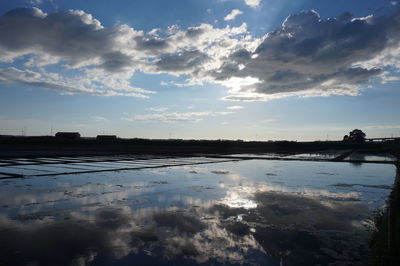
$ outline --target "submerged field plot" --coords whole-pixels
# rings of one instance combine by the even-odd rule
[[[334,155],[322,155],[328,161],[269,160],[276,157],[261,156],[258,160],[253,156],[189,157],[122,156],[35,158],[1,159],[0,164],[0,265],[237,265],[364,265],[368,257],[368,240],[371,234],[373,213],[384,205],[395,177],[395,166],[387,163],[368,163],[330,162]],[[315,155],[297,155],[301,160]]]

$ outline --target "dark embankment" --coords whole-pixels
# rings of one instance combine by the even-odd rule
[[[400,141],[375,142],[353,143],[355,142],[332,141],[298,142],[294,141],[269,141],[215,140],[192,140],[172,139],[168,140],[152,139],[143,139],[135,138],[131,139],[99,140],[92,138],[65,139],[48,136],[37,137],[0,136],[0,156],[28,156],[85,155],[107,154],[130,153],[153,154],[221,154],[244,153],[267,153],[271,152],[282,153],[293,153],[310,152],[324,150],[350,150],[355,149],[376,152],[390,152],[399,156],[400,146]]]
[[[396,266],[400,265],[400,163],[397,161],[396,166],[397,170],[396,177],[390,196],[389,196],[385,210],[377,214],[375,220],[375,225],[376,229],[372,236],[370,243],[371,255],[370,266]]]

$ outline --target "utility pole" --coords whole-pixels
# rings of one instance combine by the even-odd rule
[[[26,126],[24,126],[21,130],[21,135],[24,136],[26,135]]]

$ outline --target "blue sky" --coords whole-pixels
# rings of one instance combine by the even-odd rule
[[[122,137],[269,140],[314,140],[339,139],[354,128],[360,128],[370,137],[400,135],[400,90],[400,45],[399,4],[395,1],[355,1],[216,0],[133,1],[79,0],[61,1],[53,0],[3,0],[0,4],[0,134],[21,134],[23,129],[27,135],[46,135],[60,131],[79,131],[82,135],[115,134]]]

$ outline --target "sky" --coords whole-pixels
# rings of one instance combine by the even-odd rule
[[[352,129],[359,128],[370,137],[400,136],[400,1],[372,0],[154,0],[139,1],[126,0],[0,0],[0,135],[50,135],[60,131],[77,131],[88,137],[100,134],[112,134],[128,138],[236,139],[249,140],[339,140]]]

